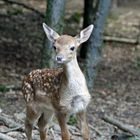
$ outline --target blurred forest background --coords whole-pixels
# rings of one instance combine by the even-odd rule
[[[94,91],[91,93],[93,98],[88,109],[88,120],[90,123],[91,135],[91,139],[100,140],[140,140],[140,63],[140,0],[112,0],[111,6],[109,8],[109,13],[106,20],[103,35],[103,42],[97,53],[103,57],[100,58],[98,63],[93,66],[96,71],[96,77],[91,77],[95,79],[92,84],[94,84]],[[46,53],[47,47],[44,49],[45,44],[51,46],[45,39],[44,30],[43,32],[42,24],[45,20],[45,12],[47,15],[46,6],[47,4],[45,0],[0,0],[0,139],[5,140],[26,140],[23,126],[25,111],[23,98],[20,90],[23,77],[32,70],[46,66],[49,67],[50,64],[46,64]],[[86,25],[92,21],[87,21],[88,15],[84,16],[84,0],[66,0],[64,19],[60,27],[54,27],[58,32],[62,33],[62,26],[64,27],[63,32],[64,34],[77,35],[83,27],[88,26]],[[74,140],[81,140],[81,135],[76,122],[75,117],[71,117],[68,123],[69,124],[69,128]],[[86,61],[85,51],[93,52],[90,49],[86,51],[86,47],[90,44],[87,43],[82,46],[78,54],[78,59],[81,67],[84,72],[85,64],[92,61]],[[49,138],[59,140],[60,138],[60,130],[57,123],[52,123],[49,132]],[[39,139],[37,128],[34,128],[34,139]],[[90,12],[95,14],[98,8],[94,7]],[[89,0],[92,4],[94,0]],[[52,25],[52,23],[48,23],[48,25]],[[94,55],[89,57],[94,58]]]

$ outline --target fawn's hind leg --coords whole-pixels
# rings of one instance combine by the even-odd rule
[[[38,125],[40,134],[40,139],[42,140],[46,140],[47,134],[46,135],[47,129],[47,125],[49,121],[52,117],[53,116],[53,112],[51,111],[52,110],[48,111],[44,113],[43,112],[38,121]]]
[[[35,106],[34,108],[32,104],[28,104],[26,110],[26,114],[25,125],[25,129],[26,135],[28,140],[32,140],[32,131],[34,122],[37,120],[40,115],[38,111],[36,111]]]
[[[42,113],[42,114],[38,121],[38,125],[39,129],[40,137],[41,140],[46,140],[46,131],[47,127],[46,127],[48,122],[44,115],[44,113]]]

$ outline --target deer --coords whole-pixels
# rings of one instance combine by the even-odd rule
[[[55,53],[55,61],[62,66],[60,67],[47,69],[49,68],[37,69],[32,71],[24,77],[22,85],[22,91],[26,106],[25,130],[28,140],[32,140],[32,131],[34,123],[37,122],[38,127],[41,140],[47,140],[47,134],[46,134],[49,121],[50,121],[53,115],[55,115],[58,121],[61,131],[61,136],[62,140],[70,140],[70,136],[67,125],[67,119],[70,114],[76,114],[80,123],[81,132],[84,140],[90,140],[90,133],[88,125],[87,117],[87,108],[90,102],[91,98],[87,85],[85,77],[79,66],[77,59],[77,50],[82,43],[88,40],[92,32],[93,28],[92,24],[87,27],[81,31],[79,35],[73,37],[69,35],[60,35],[47,25],[43,22],[43,28],[48,39],[52,42]]]

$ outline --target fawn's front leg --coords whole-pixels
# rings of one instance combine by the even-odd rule
[[[80,123],[82,130],[81,130],[83,137],[84,140],[90,140],[90,134],[88,125],[86,117],[86,112],[84,111],[80,112],[76,115],[78,115],[78,119],[80,120]]]
[[[61,132],[62,140],[70,140],[70,136],[69,133],[66,122],[66,116],[68,115],[61,113],[57,112],[56,115],[57,118],[61,129]]]

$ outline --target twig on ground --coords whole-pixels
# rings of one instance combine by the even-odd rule
[[[72,132],[71,130],[72,135],[79,136],[81,137],[82,136],[81,133],[76,132]]]
[[[100,130],[99,130],[91,125],[88,126],[100,136],[104,136],[103,135]]]
[[[51,128],[50,127],[50,131],[52,135],[54,140],[57,140],[53,129]]]
[[[1,133],[0,134],[0,140],[17,140],[5,134]]]
[[[19,85],[9,85],[5,87],[8,89],[11,90],[21,90],[21,86]],[[16,77],[16,76],[15,75],[15,77]]]
[[[23,3],[15,1],[9,0],[1,0],[3,1],[10,4],[15,4],[23,7],[34,12],[40,16],[40,17],[44,18],[45,17],[44,14],[43,14],[39,11],[36,9],[34,9],[34,8],[27,5]]]
[[[79,136],[81,137],[82,136],[80,132],[79,134],[78,128],[77,130],[76,127],[70,127],[69,130],[72,135]]]
[[[4,123],[4,125],[5,125],[11,128],[18,127],[20,127],[22,125],[20,124],[5,116],[0,116],[0,121]]]
[[[6,91],[15,90],[13,91],[21,90],[21,85],[0,85],[1,91],[4,92],[2,91]],[[18,76],[18,78],[19,78],[19,77]]]
[[[18,130],[23,131],[24,125],[20,125],[20,126],[6,130],[7,131],[2,131],[2,133],[8,133],[12,131],[17,131]]]
[[[135,128],[133,128],[130,126],[126,124],[123,124],[123,123],[119,121],[114,119],[111,117],[104,115],[100,118],[103,120],[106,122],[107,122],[115,126],[116,126],[123,131],[128,132],[133,135],[136,136],[140,137],[140,131]]]

